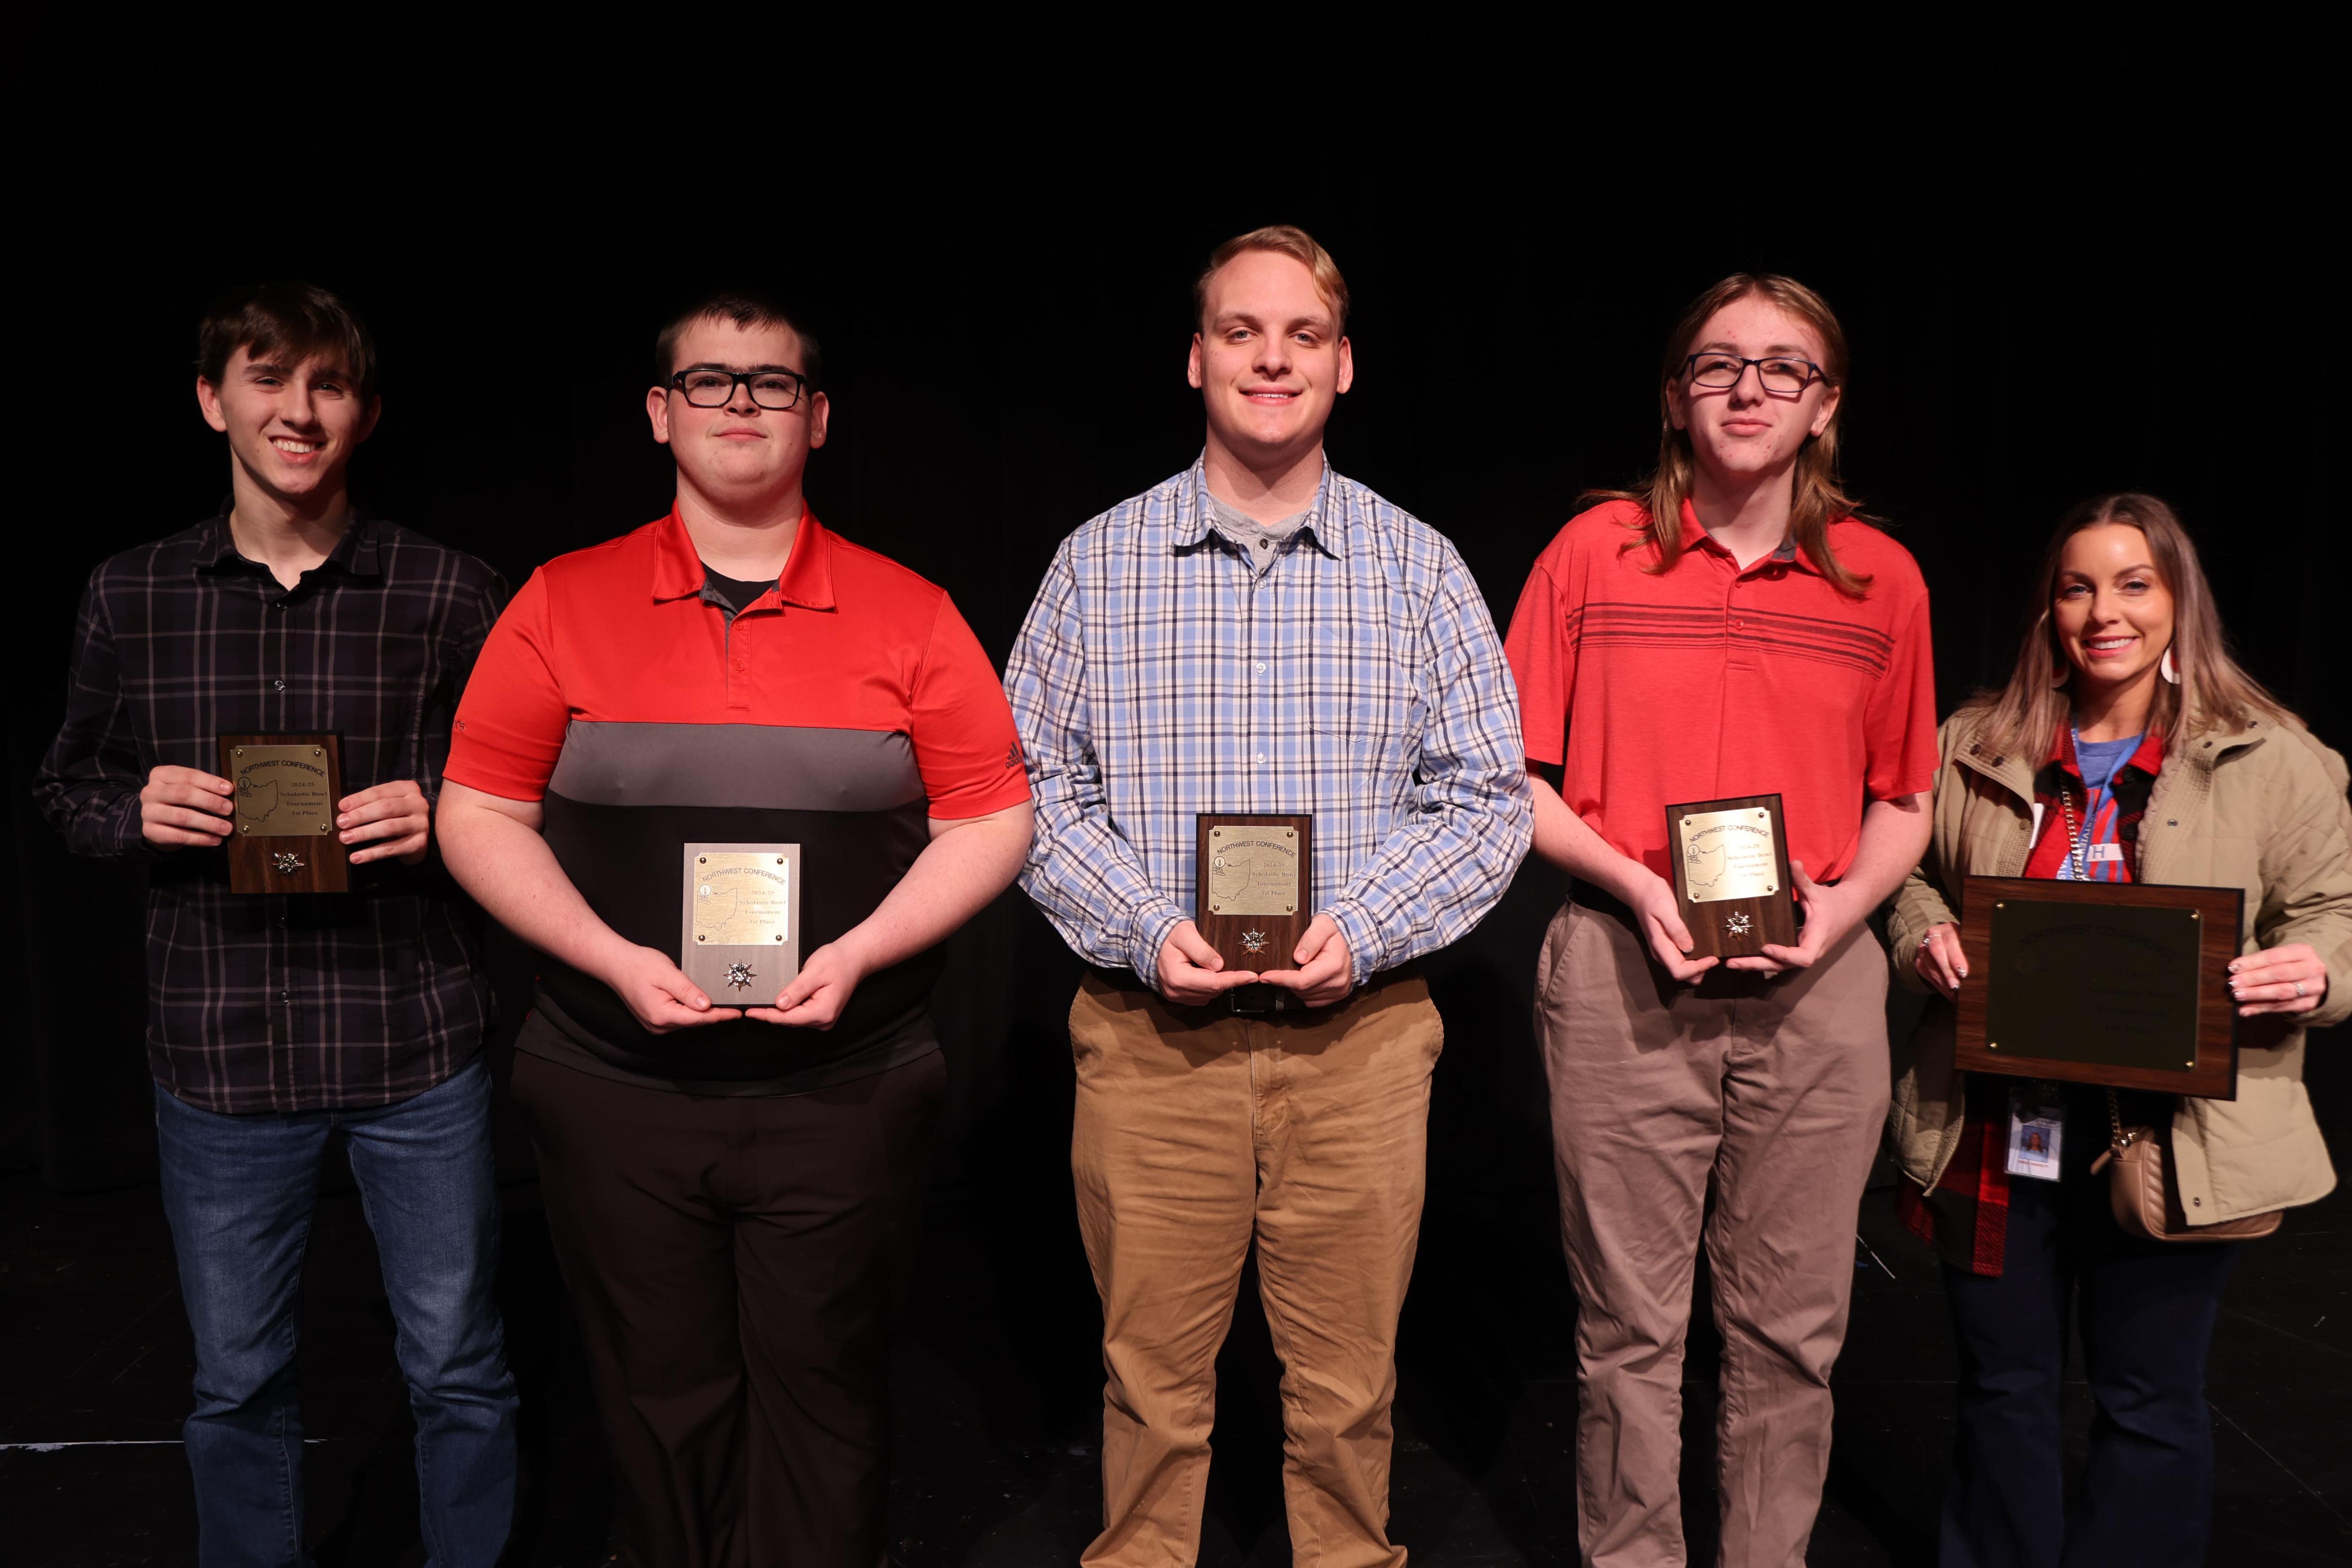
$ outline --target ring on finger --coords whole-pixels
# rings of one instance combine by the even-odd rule
[[[2306,994],[2305,984],[2301,981],[2293,982],[2294,995],[2299,999],[2305,997]]]

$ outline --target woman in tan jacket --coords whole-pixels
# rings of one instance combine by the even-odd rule
[[[2168,1130],[2167,1162],[2189,1231],[2311,1202],[2331,1190],[2335,1176],[2301,1081],[2305,1031],[2352,1014],[2352,833],[2345,765],[2231,661],[2193,544],[2162,500],[2124,493],[2079,505],[2058,527],[2035,580],[2034,620],[2005,689],[1966,707],[1942,726],[1930,850],[1898,895],[1889,939],[1899,979],[1934,994],[1891,1110],[1906,1218],[1940,1251],[1960,1359],[1958,1439],[1941,1531],[1941,1563],[1951,1565],[2201,1563],[2210,1511],[2211,1439],[2201,1382],[2220,1293],[2240,1241],[2161,1242],[2124,1234],[2092,1163],[2109,1144],[2111,1120]],[[1956,921],[1967,874],[2237,887],[2244,890],[2242,956],[2231,965],[2241,1048],[2237,1099],[2228,1101],[2108,1091],[1960,1073],[1953,1068],[1954,995],[1966,971]],[[2063,1495],[2060,1395],[2070,1304],[2078,1305],[2085,1373],[2097,1404],[2084,1495],[2070,1521]]]

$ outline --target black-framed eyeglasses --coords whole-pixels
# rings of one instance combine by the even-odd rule
[[[670,379],[670,386],[683,394],[689,405],[709,408],[723,407],[732,401],[737,387],[748,387],[753,402],[761,408],[781,411],[796,407],[809,387],[808,378],[797,372],[772,368],[741,374],[714,367],[696,367],[677,373]]]
[[[1685,361],[1685,374],[1695,386],[1723,391],[1736,386],[1750,366],[1756,367],[1761,386],[1769,393],[1789,395],[1801,393],[1815,380],[1827,380],[1826,374],[1819,365],[1803,359],[1781,356],[1747,358],[1721,353],[1710,352],[1691,354]]]

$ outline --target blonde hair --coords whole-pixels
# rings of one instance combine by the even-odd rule
[[[2222,724],[2241,724],[2260,715],[2291,722],[2291,713],[2234,661],[2194,544],[2173,510],[2162,500],[2144,493],[2122,492],[2087,500],[2068,511],[2051,538],[2034,578],[2032,604],[2038,613],[2023,637],[2010,680],[2000,691],[1979,693],[1969,706],[1984,715],[1978,743],[2000,759],[2015,754],[2038,766],[2072,715],[2072,665],[2059,645],[2053,612],[2064,546],[2074,535],[2090,528],[2117,524],[2137,528],[2148,543],[2152,564],[2174,599],[2174,624],[2170,652],[2179,683],[2158,680],[2148,728],[2162,731],[2168,750]]]
[[[1631,551],[1648,543],[1656,558],[1643,570],[1656,575],[1671,569],[1683,551],[1681,509],[1692,491],[1694,459],[1689,434],[1675,426],[1669,389],[1684,374],[1690,344],[1713,314],[1741,299],[1758,295],[1811,327],[1822,341],[1824,381],[1832,388],[1843,386],[1849,371],[1849,345],[1839,321],[1824,299],[1807,286],[1781,275],[1737,273],[1724,279],[1696,299],[1679,318],[1667,340],[1659,392],[1661,433],[1659,455],[1651,475],[1634,489],[1589,490],[1584,501],[1630,500],[1643,510],[1632,526],[1640,536],[1622,547]],[[1790,536],[1843,594],[1860,598],[1873,579],[1853,571],[1835,559],[1827,542],[1829,523],[1848,516],[1869,521],[1840,485],[1836,465],[1842,404],[1817,437],[1808,437],[1795,461]]]
[[[1328,252],[1303,229],[1287,224],[1265,226],[1228,239],[1214,249],[1193,286],[1196,330],[1204,330],[1209,285],[1217,271],[1237,257],[1254,250],[1286,255],[1304,265],[1309,270],[1316,287],[1333,313],[1335,336],[1344,336],[1350,293],[1336,262]]]

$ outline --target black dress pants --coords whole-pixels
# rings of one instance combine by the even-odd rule
[[[904,1066],[807,1094],[751,1098],[700,1097],[617,1083],[527,1054],[518,1055],[512,1090],[531,1125],[552,1237],[578,1314],[618,1489],[616,1511],[625,1559],[646,1568],[871,1568],[882,1553],[888,1421],[887,1363],[891,1331],[916,1251],[930,1141],[946,1075],[937,1053]]]
[[[2126,1236],[2109,1212],[2105,1174],[2086,1168],[2107,1141],[2104,1097],[2073,1096],[2066,1121],[2062,1182],[2011,1177],[2004,1272],[1996,1279],[1944,1269],[1960,1362],[1956,1455],[1943,1514],[1939,1560],[1944,1568],[2084,1568],[2112,1563],[2153,1568],[2204,1563],[2212,1501],[2212,1420],[2203,1394],[2207,1354],[2221,1290],[2241,1243],[2158,1243]],[[2078,1311],[2084,1375],[2095,1403],[2083,1492],[2069,1513],[2063,1488],[2061,1406],[2070,1305]]]

